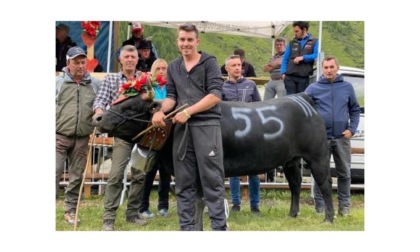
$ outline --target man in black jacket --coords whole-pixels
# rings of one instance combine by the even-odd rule
[[[287,95],[305,91],[309,84],[309,79],[313,72],[313,66],[318,54],[318,39],[312,37],[312,35],[308,32],[309,28],[309,22],[303,21],[294,21],[293,26],[295,36],[293,40],[289,42],[289,44],[286,48],[281,66],[281,73],[285,86]]]
[[[151,41],[146,41],[146,40],[141,42],[139,46],[137,48],[139,55],[139,60],[137,64],[136,69],[142,72],[149,72],[151,71],[151,67],[156,58],[152,51],[152,45]]]
[[[243,49],[236,49],[235,51],[234,49],[233,55],[237,55],[239,56],[242,63],[242,76],[245,77],[256,77],[255,69],[254,69],[253,65],[249,63],[246,61],[245,52]],[[228,74],[225,68],[225,63],[221,68],[221,72],[223,76],[227,76]]]
[[[131,31],[132,36],[127,40],[123,42],[122,46],[129,45],[134,45],[137,49],[138,47],[142,41],[145,41],[144,36],[144,30],[140,22],[132,22],[131,25],[132,28]]]
[[[224,174],[222,137],[220,125],[221,111],[218,104],[221,100],[223,80],[215,57],[202,52],[197,51],[199,41],[197,28],[191,24],[183,24],[178,29],[177,43],[181,56],[168,65],[167,98],[163,101],[161,110],[155,113],[152,120],[153,126],[160,127],[165,125],[163,114],[187,103],[189,107],[175,114],[172,121],[175,125],[174,131],[173,156],[176,185],[175,184],[180,229],[184,231],[195,231],[195,205],[196,197],[203,197],[208,209],[208,214],[211,220],[211,230],[226,230]]]
[[[71,47],[77,46],[78,45],[74,42],[72,40],[68,35],[68,34],[70,30],[68,26],[64,24],[61,23],[56,26],[56,71],[62,71],[65,66],[66,68],[67,64],[66,55],[68,51]]]

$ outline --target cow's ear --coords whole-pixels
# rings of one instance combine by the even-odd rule
[[[161,106],[162,105],[158,102],[151,102],[148,107],[148,111],[153,114],[154,113],[160,110]]]

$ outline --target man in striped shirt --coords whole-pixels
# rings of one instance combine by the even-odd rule
[[[116,217],[116,211],[119,206],[121,194],[123,187],[122,181],[124,176],[125,169],[129,161],[134,144],[128,142],[119,138],[115,138],[112,155],[112,164],[105,192],[104,204],[103,223],[102,230],[107,231],[113,231]],[[121,86],[129,80],[138,79],[141,73],[135,69],[139,59],[136,47],[132,45],[127,45],[122,47],[119,58],[122,68],[121,72],[108,74],[104,79],[98,94],[93,104],[93,108],[95,112],[94,117],[95,118],[101,115],[109,104],[117,97],[117,93]],[[146,220],[141,219],[138,213],[142,193],[144,186],[144,173],[131,167],[132,178],[128,198],[126,213],[126,221],[132,223],[142,226],[146,224]]]

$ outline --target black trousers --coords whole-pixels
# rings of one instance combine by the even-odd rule
[[[169,192],[170,188],[171,176],[169,172],[165,170],[158,160],[153,167],[151,171],[147,172],[145,178],[145,183],[143,193],[141,199],[141,204],[139,210],[140,213],[148,210],[150,205],[149,201],[150,195],[153,185],[154,180],[158,170],[159,170],[159,174],[158,197],[159,195],[158,204],[158,210],[165,209],[169,209]]]
[[[295,94],[302,92],[304,92],[307,87],[308,87],[309,83],[309,76],[305,77],[289,75],[286,75],[284,79],[284,82],[286,91],[286,95]]]

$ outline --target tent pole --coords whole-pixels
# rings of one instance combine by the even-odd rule
[[[272,54],[271,54],[273,57],[275,50],[275,35],[276,37],[275,30],[275,26],[272,22],[271,24],[272,30]]]
[[[113,25],[113,21],[109,21],[109,29],[108,46],[107,63],[107,73],[111,72],[110,71],[111,55],[111,51],[112,37]]]
[[[276,39],[272,38],[272,57],[275,53],[275,40]]]
[[[323,22],[321,21],[320,20],[319,24],[318,49],[317,66],[316,76],[316,80],[314,81],[318,80],[321,75],[321,67],[322,69],[321,63],[323,59],[324,56],[323,55],[321,46],[322,44],[322,28]]]

